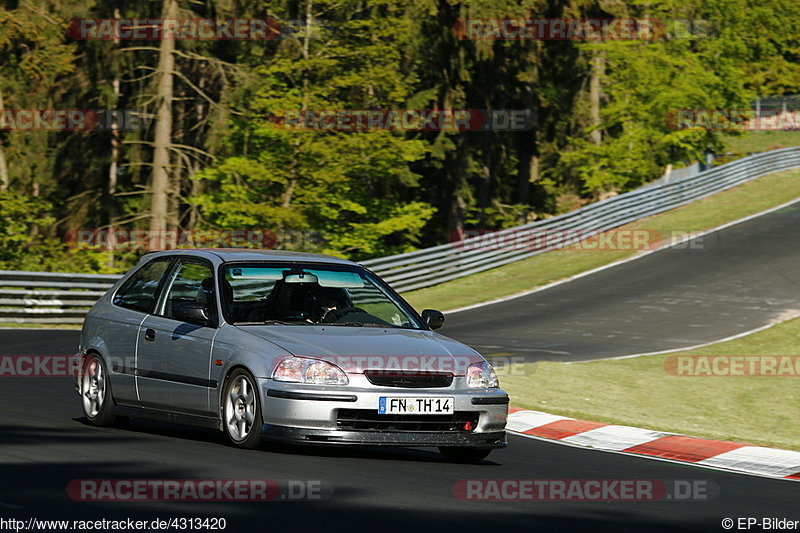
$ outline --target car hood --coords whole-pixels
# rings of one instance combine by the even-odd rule
[[[458,342],[430,331],[357,327],[291,326],[271,326],[243,326],[241,330],[275,344],[293,355],[318,358],[336,364],[348,373],[361,373],[365,370],[396,370],[440,372],[451,372],[457,375],[463,375],[470,364],[484,360],[475,350]]]

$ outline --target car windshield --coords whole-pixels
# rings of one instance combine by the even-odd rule
[[[386,289],[383,283],[365,269],[319,265],[229,265],[223,267],[220,291],[227,321],[236,325],[261,325],[270,324],[400,328],[423,329],[421,325],[404,303]]]

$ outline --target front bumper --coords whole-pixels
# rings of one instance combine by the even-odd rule
[[[485,433],[465,432],[452,433],[432,432],[355,431],[341,430],[326,430],[279,426],[265,424],[261,426],[263,437],[271,440],[296,443],[319,444],[426,447],[451,446],[485,448],[502,448],[507,446],[506,431]]]
[[[499,448],[507,446],[505,428],[508,412],[508,395],[500,389],[466,389],[456,384],[452,387],[429,389],[390,388],[372,386],[363,379],[351,376],[351,387],[317,387],[278,382],[268,379],[258,380],[263,402],[263,421],[262,432],[265,438],[306,444],[352,444],[398,446],[457,446],[483,448]],[[377,428],[364,429],[342,426],[340,411],[351,413],[357,412],[379,421],[386,415],[378,415],[379,398],[386,397],[452,397],[456,416],[470,414],[477,422],[471,430],[428,431],[423,423],[415,430],[388,429],[378,421]],[[428,420],[420,417],[422,423]]]

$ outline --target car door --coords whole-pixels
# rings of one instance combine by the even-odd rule
[[[99,321],[96,331],[98,336],[103,339],[107,351],[104,355],[112,377],[114,397],[119,404],[138,406],[138,395],[136,389],[135,371],[139,328],[146,317],[154,310],[160,287],[165,279],[172,261],[170,257],[153,259],[138,268],[117,290],[112,299],[115,310]]]
[[[144,320],[141,326],[138,344],[137,379],[140,400],[143,407],[197,415],[209,415],[209,389],[216,388],[216,383],[210,380],[211,353],[214,338],[217,332],[216,325],[217,315],[213,269],[212,264],[197,258],[181,258],[176,263],[168,276],[155,312]],[[185,309],[197,309],[204,306],[209,320],[187,320]]]

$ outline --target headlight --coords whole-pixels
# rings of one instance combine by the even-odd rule
[[[347,385],[349,381],[345,373],[336,365],[320,360],[308,358],[288,357],[281,361],[273,373],[273,379],[277,381],[292,382],[322,385]]]
[[[496,373],[490,363],[483,361],[485,362],[474,363],[469,366],[466,374],[468,387],[475,388],[491,388],[500,386]]]

